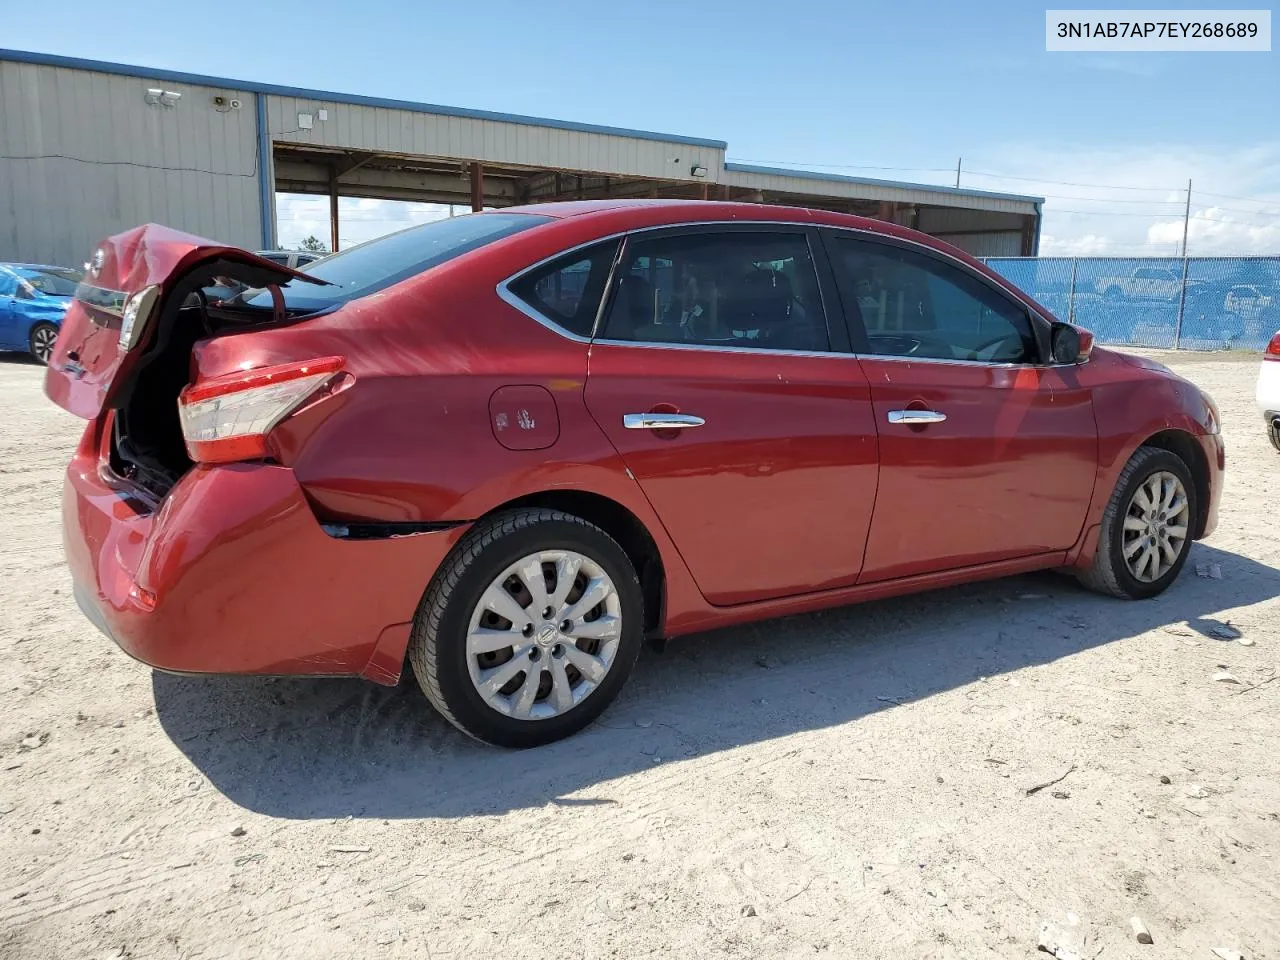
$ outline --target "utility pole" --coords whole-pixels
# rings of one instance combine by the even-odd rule
[[[1187,246],[1192,182],[1189,178],[1188,182],[1186,204],[1184,215],[1184,228],[1182,244],[1182,254],[1183,264],[1178,306],[1176,317],[1173,346],[1175,350],[1180,349],[1185,308],[1189,261],[1187,255]]]
[[[960,185],[961,167],[962,157],[958,158],[956,172],[956,180],[955,185],[956,189],[959,189]]]
[[[1187,256],[1187,245],[1192,182],[1190,178],[1188,182],[1185,211],[1184,216],[1184,227],[1181,256],[1185,259]]]

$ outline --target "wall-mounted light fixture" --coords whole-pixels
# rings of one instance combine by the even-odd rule
[[[153,105],[159,105],[167,107],[173,107],[182,96],[181,92],[163,90],[160,88],[148,88],[145,92],[144,98],[146,103]]]
[[[702,178],[707,176],[708,172],[707,168],[704,166],[695,164],[690,171],[692,176]]]

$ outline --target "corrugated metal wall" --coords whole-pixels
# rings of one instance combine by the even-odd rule
[[[692,179],[690,171],[695,164],[708,168],[708,180],[717,180],[722,170],[724,150],[706,146],[412,111],[273,95],[268,96],[269,136],[277,141],[348,148],[397,154],[484,161],[614,175],[629,175],[675,180]],[[313,128],[304,129],[299,126],[299,113],[312,116]],[[319,110],[327,110],[327,120],[319,120]]]
[[[975,257],[1001,257],[1021,255],[1021,237],[1020,233],[972,234],[948,234],[938,238],[961,249]]]
[[[1027,218],[1014,214],[955,209],[934,209],[921,209],[919,229],[962,249],[974,256],[1021,256],[1022,230]]]
[[[102,238],[149,220],[237,245],[255,248],[261,243],[255,101],[251,93],[111,75],[74,69],[0,61],[0,260],[25,260],[79,266]],[[183,94],[174,108],[146,104],[145,91],[156,86]],[[214,107],[214,95],[241,99],[240,110]]]

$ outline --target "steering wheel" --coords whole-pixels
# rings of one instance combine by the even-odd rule
[[[995,355],[995,348],[1008,343],[1016,338],[1020,346],[1021,344],[1021,338],[1015,333],[1011,333],[1001,335],[992,339],[983,342],[973,349],[974,355],[980,359],[985,360],[992,360]],[[991,356],[981,356],[988,348],[993,351]]]

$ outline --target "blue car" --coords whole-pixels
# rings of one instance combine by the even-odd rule
[[[61,323],[81,278],[80,272],[64,267],[31,264],[0,263],[0,350],[26,351],[41,363],[48,364]]]

